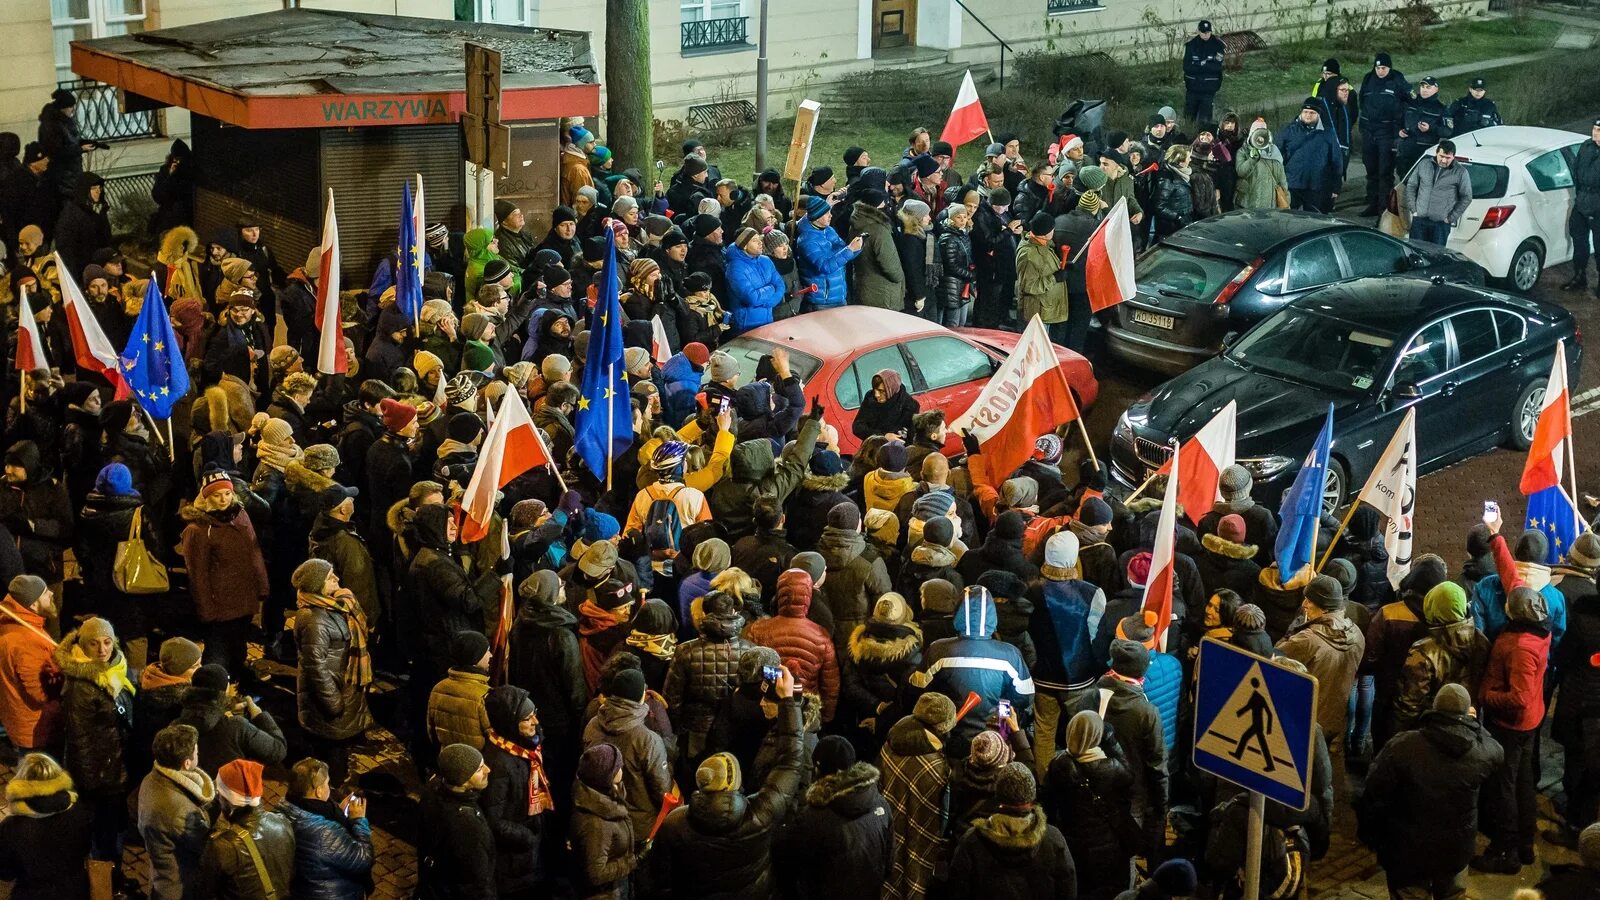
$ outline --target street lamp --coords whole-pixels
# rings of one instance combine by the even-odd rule
[[[769,0],[760,0],[758,24],[758,50],[756,80],[756,106],[757,130],[754,160],[754,167],[757,173],[765,170],[766,165],[765,161],[767,144],[768,108],[767,88],[768,76],[768,54],[767,33]]]

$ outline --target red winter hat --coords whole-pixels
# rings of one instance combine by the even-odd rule
[[[220,768],[216,782],[217,790],[233,807],[260,806],[263,793],[263,765],[251,760],[240,759],[229,762]]]
[[[1127,565],[1127,576],[1131,585],[1141,587],[1147,584],[1152,561],[1152,554],[1148,552],[1139,552],[1130,559]]]
[[[1237,514],[1228,514],[1220,519],[1217,530],[1218,537],[1235,544],[1243,543],[1246,537],[1246,525],[1242,517]]]
[[[397,433],[401,431],[417,417],[417,409],[409,404],[395,400],[391,398],[385,398],[380,405],[380,415],[386,429]]]
[[[683,346],[682,351],[685,357],[697,367],[704,367],[709,361],[710,353],[707,347],[701,342],[691,342]]]

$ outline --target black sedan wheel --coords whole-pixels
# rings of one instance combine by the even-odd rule
[[[1344,466],[1338,459],[1330,457],[1326,470],[1322,506],[1324,514],[1330,515],[1343,505],[1347,490],[1348,478]]]
[[[1520,393],[1511,411],[1508,445],[1513,450],[1527,450],[1531,445],[1543,402],[1547,382],[1541,379],[1529,383]]]

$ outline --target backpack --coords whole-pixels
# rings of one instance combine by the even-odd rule
[[[645,513],[642,531],[650,553],[653,570],[664,575],[673,575],[673,560],[679,549],[683,528],[679,510],[674,501],[676,493],[684,488],[678,485],[663,497],[652,499]]]

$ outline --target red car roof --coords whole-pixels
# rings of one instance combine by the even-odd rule
[[[949,329],[916,316],[874,307],[851,305],[792,317],[745,332],[741,335],[800,350],[825,361],[842,356],[859,347],[886,339],[908,340],[915,337],[949,333]]]

